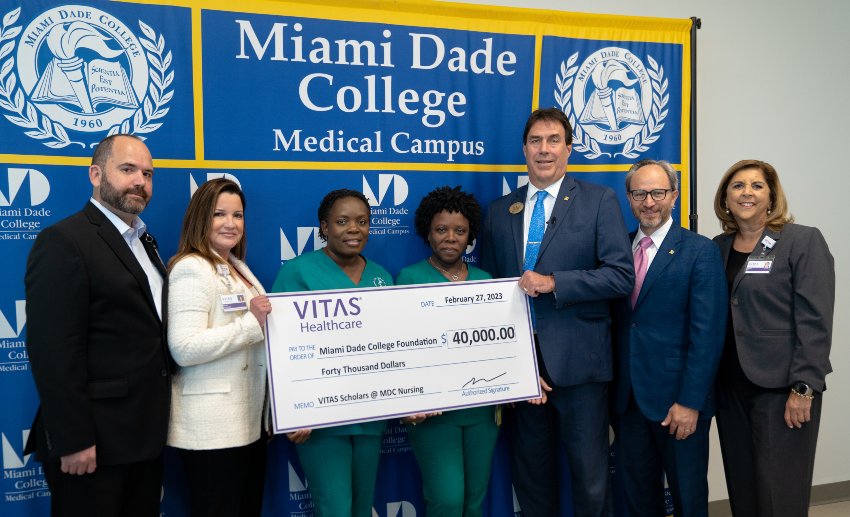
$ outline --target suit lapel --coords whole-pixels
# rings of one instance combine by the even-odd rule
[[[674,258],[680,251],[682,234],[682,230],[680,226],[674,222],[661,244],[647,272],[635,305],[636,308],[645,297],[653,284],[674,259]]]
[[[514,191],[509,207],[519,203],[523,204],[523,209],[516,213],[509,212],[511,230],[515,245],[516,270],[521,274],[524,261],[525,235],[524,234],[524,211],[532,208],[524,205],[527,197],[528,186],[526,185]]]
[[[159,254],[156,239],[147,232],[143,234],[141,241],[148,257],[163,277],[164,279],[167,278],[167,270]]]
[[[150,286],[146,275],[144,271],[133,254],[127,243],[117,229],[105,216],[99,209],[90,203],[85,206],[85,211],[91,222],[98,227],[97,233],[110,248],[119,260],[133,277],[136,279],[145,295],[150,307],[156,313],[156,307],[150,290]],[[162,261],[155,261],[155,263]]]
[[[244,262],[240,260],[235,258],[231,258],[232,263],[242,276],[247,279],[251,283],[258,293],[262,295],[266,294],[265,290],[248,268]]]
[[[558,193],[550,218],[551,223],[547,225],[538,255],[538,262],[555,235],[557,225],[564,223],[574,202],[575,190],[577,185],[574,179],[570,175],[565,175]]]
[[[775,241],[772,247],[766,249],[765,255],[775,254],[775,251],[779,244],[781,232],[775,232],[766,227],[755,247],[748,257],[744,265],[738,272],[733,282],[731,292],[733,293],[737,290],[738,286],[743,280],[747,276],[746,272],[747,263],[751,260],[758,260],[762,252],[763,247],[762,243],[765,237],[769,237]],[[729,249],[731,250],[732,243],[734,242],[734,233],[729,240]]]

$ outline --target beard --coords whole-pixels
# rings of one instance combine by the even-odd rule
[[[148,196],[143,187],[128,189],[122,192],[115,188],[109,181],[108,177],[104,174],[99,189],[101,200],[119,211],[130,214],[137,215],[145,209],[149,200]],[[143,199],[139,200],[130,195],[137,195]]]
[[[662,210],[649,212],[639,212],[638,219],[642,228],[658,228],[667,218],[667,214]]]

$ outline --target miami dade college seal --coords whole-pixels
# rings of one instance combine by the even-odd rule
[[[62,148],[72,144],[91,148],[104,136],[119,133],[133,133],[140,136],[157,130],[162,124],[157,121],[167,114],[173,94],[172,54],[166,51],[164,38],[143,22],[137,21],[142,34],[137,36],[129,26],[111,14],[89,6],[65,5],[42,12],[24,27],[17,24],[21,8],[5,13],[0,28],[0,112],[12,123],[24,129],[24,134],[52,148]]]
[[[579,51],[573,54],[561,64],[560,70],[556,77],[555,97],[561,110],[566,114],[574,130],[573,149],[591,160],[602,156],[636,158],[658,139],[668,112],[666,108],[670,97],[667,93],[668,83],[664,76],[664,71],[650,55],[646,56],[648,69],[639,57],[627,49],[616,47],[605,47],[591,54],[578,66]]]

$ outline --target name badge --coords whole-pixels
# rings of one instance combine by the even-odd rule
[[[773,255],[761,258],[748,260],[745,271],[745,274],[769,274],[771,270],[774,259]]]
[[[221,297],[222,307],[225,312],[246,311],[248,307],[245,295],[243,294],[222,294]]]

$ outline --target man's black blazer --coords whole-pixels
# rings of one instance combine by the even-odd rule
[[[28,258],[26,277],[27,350],[41,402],[27,446],[44,462],[97,445],[97,465],[116,465],[152,459],[160,454],[166,441],[170,404],[170,363],[166,341],[165,323],[157,314],[146,275],[120,233],[98,208],[89,202],[81,211],[42,231],[36,240]],[[163,319],[167,313],[166,272],[157,254],[154,240],[146,234],[142,240],[148,254],[163,276]]]

